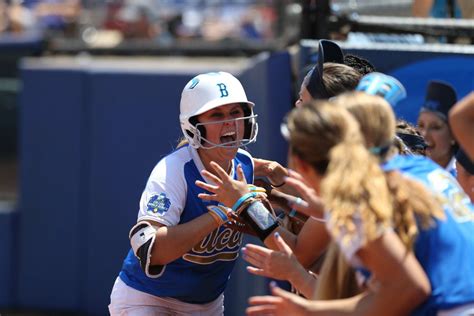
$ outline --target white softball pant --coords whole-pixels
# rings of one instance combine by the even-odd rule
[[[170,298],[159,297],[139,291],[126,285],[118,276],[111,292],[111,302],[109,306],[109,311],[111,316],[148,316],[155,315],[178,316],[222,316],[224,312],[224,296],[222,293],[215,301],[205,304],[193,304],[182,302],[178,300]]]

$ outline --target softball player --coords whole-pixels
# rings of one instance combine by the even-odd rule
[[[241,246],[242,233],[223,226],[229,219],[228,210],[214,202],[203,201],[196,196],[205,191],[194,184],[196,180],[211,182],[200,174],[203,169],[212,170],[210,164],[213,160],[233,178],[238,172],[250,184],[254,180],[252,156],[240,147],[255,141],[258,128],[253,110],[254,104],[248,100],[240,82],[229,73],[217,72],[198,75],[188,82],[182,91],[179,118],[183,134],[188,143],[165,157],[155,166],[148,180],[140,201],[137,224],[132,228],[129,235],[132,247],[124,261],[122,268],[113,288],[109,308],[111,315],[223,315],[223,293]]]

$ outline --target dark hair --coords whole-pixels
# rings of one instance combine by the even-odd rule
[[[309,79],[311,75],[311,70],[306,76],[303,82],[308,91],[313,91],[312,97],[315,99],[327,99],[348,91],[354,90],[357,86],[362,76],[354,69],[346,65],[342,64],[328,62],[323,64],[323,71],[322,84],[318,81],[312,81]],[[315,87],[308,85],[314,85],[318,85]]]
[[[353,68],[343,64],[329,63],[325,63],[324,66],[323,79],[323,83],[329,97],[336,96],[344,92],[355,90],[362,76],[362,75]]]
[[[425,155],[426,144],[423,137],[416,127],[412,124],[402,119],[398,119],[396,126],[396,132],[397,138],[403,143],[401,144],[395,142],[401,154],[410,154]],[[405,145],[409,150],[408,152],[403,145]]]
[[[374,72],[376,71],[376,67],[367,60],[361,57],[351,54],[346,54],[344,57],[344,64],[349,66],[353,68],[357,71],[363,76],[369,73]]]

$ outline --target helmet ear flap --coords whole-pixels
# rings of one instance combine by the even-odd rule
[[[241,106],[244,113],[244,117],[249,117],[249,118],[244,120],[244,134],[243,138],[246,139],[251,139],[253,127],[255,123],[255,118],[252,118],[252,110],[248,104],[242,103],[241,102]]]
[[[183,134],[187,140],[190,145],[195,148],[196,148],[200,147],[201,143],[201,138],[200,129],[196,128],[197,120],[195,117],[191,117],[191,118],[183,120],[181,120],[181,127]]]
[[[200,125],[196,128],[199,130],[201,138],[206,138],[206,131],[204,126]],[[189,123],[190,121],[191,125],[196,126],[199,122],[197,118],[197,116],[192,116],[194,117],[189,118]],[[187,130],[188,134],[193,134],[192,132],[188,131]],[[193,137],[195,136],[190,136]]]

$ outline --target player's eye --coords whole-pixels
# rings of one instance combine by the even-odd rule
[[[243,115],[242,111],[237,109],[230,112],[231,116],[239,116]]]
[[[222,118],[223,116],[223,114],[219,112],[213,112],[215,113],[211,114],[211,118]]]

